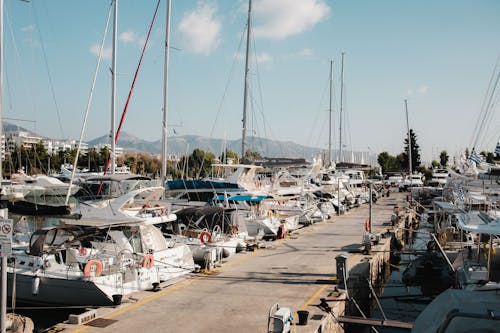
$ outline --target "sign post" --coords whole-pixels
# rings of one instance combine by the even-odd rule
[[[7,306],[7,257],[11,255],[12,242],[12,238],[13,220],[0,218],[0,246],[1,268],[1,309],[0,313],[1,323],[1,333],[6,332],[6,327],[5,323]]]

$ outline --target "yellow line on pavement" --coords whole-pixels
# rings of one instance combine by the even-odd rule
[[[317,299],[320,294],[326,289],[328,285],[324,284],[299,308],[299,310],[303,310],[309,306],[315,299]],[[348,258],[348,262],[351,261],[360,256],[360,254],[356,254],[351,257]]]
[[[172,292],[182,288],[186,287],[211,275],[212,274],[202,274],[202,275],[191,278],[178,284],[158,292],[153,295],[134,303],[119,309],[109,314],[103,316],[103,318],[110,319],[137,308]],[[255,251],[230,262],[226,263],[225,265],[218,269],[212,271],[217,272],[222,270],[233,265],[243,262],[243,261],[256,255],[260,250],[255,250]],[[91,328],[89,326],[85,326],[72,331],[74,333],[78,333],[83,332]]]

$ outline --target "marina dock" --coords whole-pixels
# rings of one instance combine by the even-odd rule
[[[365,222],[369,215],[369,204],[351,210],[344,215],[334,217],[329,220],[300,229],[284,239],[264,243],[265,247],[236,254],[219,267],[206,273],[194,273],[190,277],[162,286],[162,290],[140,292],[123,299],[122,304],[116,307],[101,308],[73,317],[72,321],[82,324],[63,323],[56,325],[54,329],[75,332],[253,332],[266,332],[270,307],[278,303],[281,308],[289,308],[294,316],[292,332],[342,332],[337,316],[344,316],[346,292],[337,279],[336,256],[346,255],[348,275],[352,277],[360,274],[359,281],[366,280],[362,275],[370,275],[372,281],[379,279],[380,269],[388,259],[390,238],[381,238],[377,247],[372,247],[372,254],[363,254],[362,236],[365,229]],[[372,206],[372,234],[385,234],[391,227],[391,216],[395,206],[404,204],[405,194],[392,192],[390,197],[379,198]],[[298,325],[297,311],[309,311],[307,325]],[[326,311],[332,308],[331,315]]]

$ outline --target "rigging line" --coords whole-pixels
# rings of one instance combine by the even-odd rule
[[[477,144],[479,145],[483,145],[486,138],[486,134],[487,134],[491,126],[495,108],[500,98],[500,89],[497,89],[500,77],[500,71],[498,71],[496,80],[495,85],[488,101],[487,110],[487,112],[485,116],[484,126],[485,126],[484,130],[482,132],[482,138],[480,135],[481,141]]]
[[[323,109],[323,102],[324,102],[327,90],[329,87],[329,76],[328,74],[320,100],[319,104],[316,109],[320,111],[315,113],[317,114],[316,115],[312,124],[311,131],[310,129],[308,140],[308,144],[312,143],[312,139],[313,131],[316,135],[317,133],[316,129],[317,127],[317,123]],[[320,123],[324,123],[323,121]]]
[[[47,71],[49,82],[49,84],[53,100],[56,111],[61,138],[65,138],[64,134],[60,115],[60,111],[58,106],[52,78],[48,62],[44,44],[41,31],[41,26],[39,23],[34,4],[34,2],[31,2],[33,10],[33,15],[35,19],[36,26],[38,27],[37,31],[41,42],[41,47],[46,71]]]
[[[495,74],[497,70],[500,60],[500,54],[499,54],[491,75],[486,92],[485,93],[481,107],[479,116],[476,123],[471,140],[470,142],[472,147],[474,147],[476,143],[476,139],[479,133],[481,120],[484,118],[483,113],[485,113],[486,106],[486,102],[487,98],[490,93]]]
[[[259,63],[257,57],[257,51],[254,34],[251,35],[252,38],[253,46],[255,61],[255,65],[257,76],[258,91],[260,99],[259,98],[260,104],[260,111],[263,121],[263,129],[265,137],[267,137],[267,129],[264,122],[265,118],[263,102],[262,86],[261,82],[260,77]],[[272,130],[271,128],[268,130]]]
[[[85,130],[87,120],[91,105],[96,81],[99,68],[102,58],[104,46],[105,41],[108,29],[112,11],[113,5],[113,1],[111,1],[107,19],[104,32],[99,51],[99,55],[94,74],[89,95],[85,112],[83,124],[78,144],[75,158],[73,164],[72,174],[65,201],[65,205],[67,205],[69,200],[71,190],[73,183],[75,173],[82,142]]]
[[[488,98],[485,106],[484,115],[481,121],[481,124],[478,132],[476,137],[476,141],[474,142],[474,146],[476,146],[481,138],[482,137],[484,137],[484,129],[486,125],[487,127],[488,122],[491,117],[492,110],[494,105],[494,98],[498,91],[497,88],[500,77],[500,72],[498,72],[496,76],[496,78],[492,88],[490,90]]]
[[[223,105],[225,101],[229,88],[229,84],[231,80],[232,74],[234,71],[236,62],[238,57],[237,54],[241,50],[246,30],[246,25],[245,28],[242,32],[240,36],[240,40],[238,46],[236,54],[233,59],[228,75],[221,100],[219,104],[214,122],[210,131],[210,137],[213,137],[216,125],[222,112]],[[199,178],[202,170],[205,159],[204,155],[197,177]],[[226,152],[223,153],[226,154]]]
[[[115,139],[115,145],[118,141],[120,133],[126,114],[128,107],[135,85],[142,62],[148,43],[151,33],[157,14],[160,2],[160,0],[158,0],[156,6],[153,17],[151,21],[145,42],[143,46],[141,54],[134,76],[128,95],[122,114],[119,125],[115,134],[114,141]],[[109,157],[107,161],[106,167],[104,173],[106,175],[111,163],[111,158]],[[98,195],[101,192],[103,183],[101,181],[98,191]]]

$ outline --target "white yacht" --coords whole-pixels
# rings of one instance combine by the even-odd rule
[[[443,168],[433,168],[432,171],[432,177],[429,183],[429,185],[433,186],[442,187],[445,185],[448,180],[450,174],[447,169]]]
[[[29,176],[20,170],[18,173],[12,174],[11,178],[12,184],[11,186],[14,191],[23,193],[25,197],[55,196],[66,196],[70,188],[70,195],[73,195],[81,188],[76,185],[71,185],[71,190],[69,184],[65,183],[54,177],[40,174],[38,175]]]

